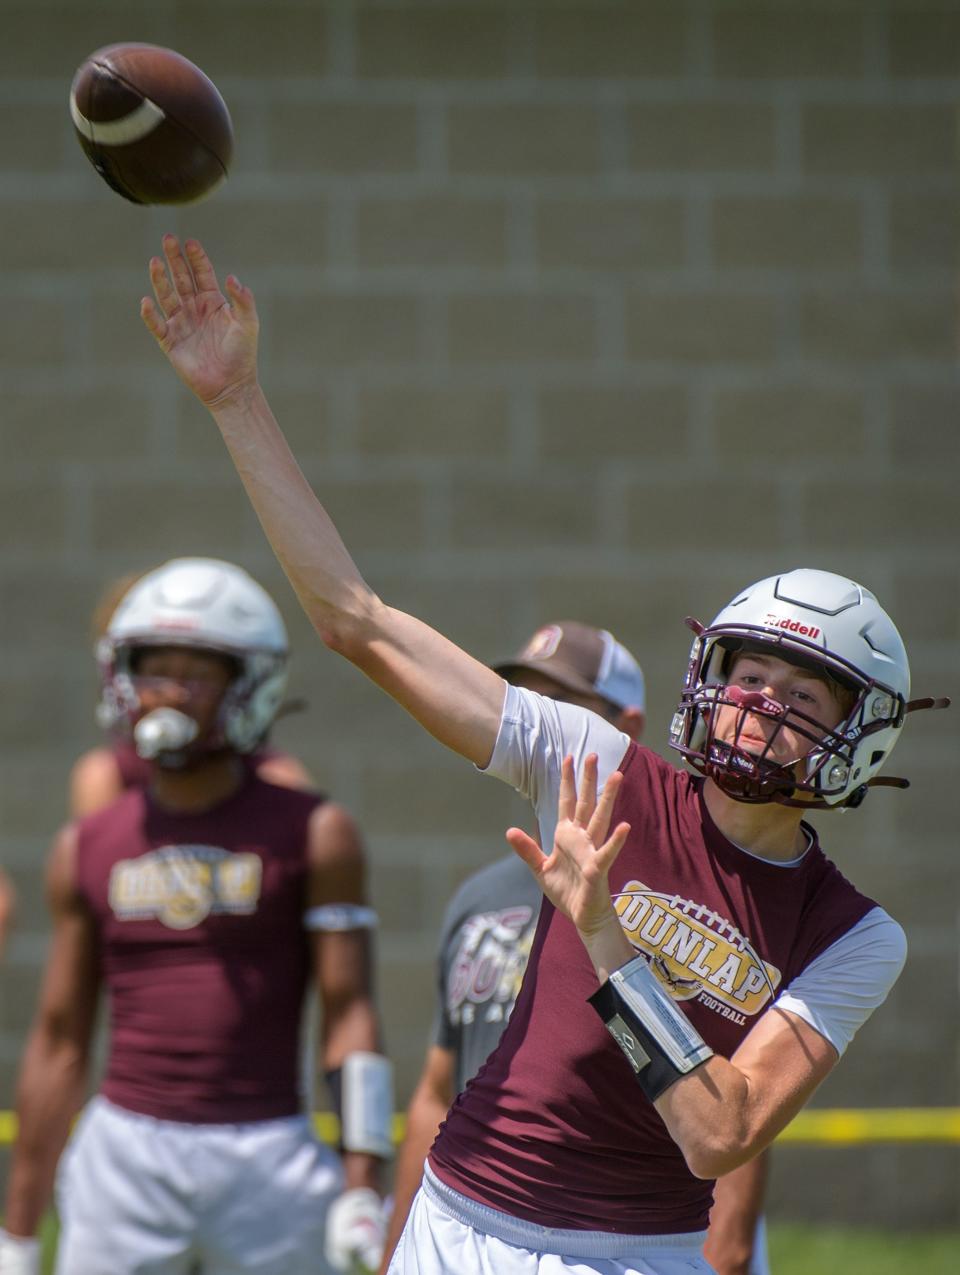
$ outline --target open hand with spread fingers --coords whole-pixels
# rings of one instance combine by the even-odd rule
[[[259,325],[253,294],[232,275],[226,278],[226,296],[221,291],[211,261],[198,241],[189,238],[182,247],[174,235],[163,237],[164,258],[152,257],[148,268],[156,300],[142,298],[140,316],[183,381],[206,406],[211,407],[257,383],[257,345]]]
[[[608,777],[599,800],[597,790],[597,756],[593,753],[586,758],[578,794],[572,757],[563,759],[557,822],[552,853],[545,855],[530,835],[515,827],[506,832],[508,842],[532,872],[549,901],[575,924],[594,961],[596,944],[603,943],[605,969],[613,968],[631,958],[634,951],[623,933],[611,899],[608,874],[630,831],[629,823],[620,823],[608,837],[607,833],[622,774],[616,771]],[[616,962],[611,966],[608,957]]]

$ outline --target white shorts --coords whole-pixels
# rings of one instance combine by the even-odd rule
[[[712,1269],[701,1254],[706,1232],[678,1235],[632,1236],[612,1233],[544,1228],[479,1204],[441,1183],[426,1164],[424,1178],[387,1272],[391,1275],[514,1275],[694,1275],[708,1275]]]
[[[255,1271],[262,1275],[315,1275],[329,1271],[324,1259],[324,1227],[328,1205],[343,1190],[340,1163],[331,1150],[313,1138],[307,1119],[302,1116],[244,1124],[198,1125],[156,1119],[127,1111],[98,1096],[88,1105],[60,1164],[56,1197],[62,1222],[55,1275],[234,1275]]]

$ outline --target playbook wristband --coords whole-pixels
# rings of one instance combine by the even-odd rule
[[[652,973],[645,956],[639,955],[614,972],[589,1000],[632,1066],[637,1080],[647,1097],[653,1101],[674,1083],[708,1060],[714,1053],[686,1017],[677,1007]]]

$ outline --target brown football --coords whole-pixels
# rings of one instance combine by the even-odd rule
[[[173,50],[148,44],[125,43],[106,46],[89,56],[77,71],[71,87],[70,110],[80,144],[96,170],[117,193],[137,204],[178,204],[193,202],[211,192],[226,176],[233,150],[233,128],[226,104],[212,81],[195,65]]]

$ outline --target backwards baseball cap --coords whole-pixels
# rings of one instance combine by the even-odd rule
[[[597,695],[620,709],[630,707],[645,708],[645,685],[642,670],[631,654],[608,631],[597,629],[575,621],[559,621],[539,628],[513,659],[493,666],[495,671],[508,680],[515,671],[523,669],[543,674],[567,689],[580,693]]]

